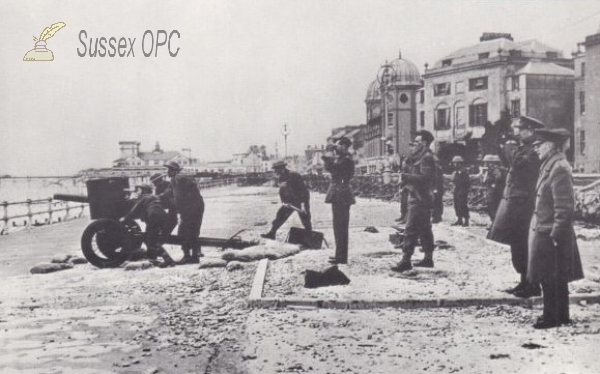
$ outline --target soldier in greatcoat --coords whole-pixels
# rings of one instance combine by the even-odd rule
[[[331,182],[326,197],[325,202],[332,205],[334,237],[336,245],[335,256],[330,258],[330,263],[335,264],[346,264],[348,260],[348,246],[349,226],[350,206],[356,203],[351,189],[350,182],[354,175],[355,169],[352,155],[347,151],[352,144],[350,139],[342,137],[336,143],[333,147],[328,147],[328,151],[322,156],[325,170],[331,173]]]
[[[418,242],[420,241],[425,257],[413,265],[430,268],[434,266],[433,260],[434,240],[431,221],[431,213],[433,205],[433,190],[435,178],[435,162],[433,154],[429,147],[434,139],[433,135],[424,129],[415,133],[411,155],[407,163],[408,167],[401,173],[401,183],[409,190],[407,221],[405,228],[405,238],[403,244],[403,257],[397,265],[390,269],[394,271],[402,272],[412,269],[411,257]]]
[[[536,189],[535,210],[530,224],[528,268],[527,277],[531,285],[541,283],[544,301],[543,314],[534,325],[536,329],[555,327],[570,322],[569,307],[568,282],[584,278],[573,225],[575,201],[571,168],[561,147],[571,134],[565,129],[537,130],[533,145],[542,162]]]
[[[541,292],[538,285],[529,285],[527,281],[528,228],[534,208],[535,197],[534,192],[539,170],[540,161],[532,146],[534,129],[545,127],[542,122],[532,117],[522,116],[519,121],[513,123],[513,129],[518,137],[519,142],[510,139],[504,146],[504,156],[509,166],[505,189],[492,225],[487,237],[491,240],[510,245],[513,266],[520,275],[521,279],[517,286],[505,291],[519,297],[539,296]]]
[[[451,225],[469,226],[468,196],[470,188],[470,178],[468,172],[464,166],[464,159],[460,156],[453,156],[452,163],[455,169],[452,180],[454,186],[453,197],[453,202],[456,216],[458,220]]]
[[[179,218],[178,236],[182,242],[181,248],[184,255],[179,264],[195,263],[199,263],[200,251],[199,237],[204,211],[204,202],[194,178],[181,174],[182,168],[175,161],[169,161],[165,166],[168,170],[168,174],[171,179],[171,183],[175,205]]]

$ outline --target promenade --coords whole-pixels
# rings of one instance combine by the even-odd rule
[[[288,372],[327,373],[395,373],[401,367],[403,372],[480,373],[598,373],[597,348],[600,343],[600,308],[596,301],[600,290],[600,279],[597,229],[577,227],[586,279],[570,284],[573,325],[548,330],[536,331],[530,326],[541,311],[537,300],[521,301],[501,292],[517,281],[507,249],[484,240],[487,218],[474,214],[472,228],[451,228],[453,210],[446,207],[445,222],[433,227],[437,244],[434,269],[417,269],[402,275],[387,270],[401,255],[387,240],[398,213],[398,204],[362,199],[351,210],[350,261],[339,268],[352,280],[349,285],[310,290],[303,288],[303,270],[324,270],[331,250],[305,250],[293,256],[268,262],[261,302],[248,309],[248,299],[255,276],[256,263],[243,264],[241,270],[199,269],[194,265],[131,272],[119,269],[97,269],[88,264],[51,274],[31,275],[28,268],[57,254],[79,254],[80,235],[89,222],[86,218],[14,233],[0,238],[0,373],[265,373]],[[274,217],[279,201],[276,189],[268,187],[232,187],[206,191],[206,212],[202,236],[226,237],[245,227],[242,238],[257,239]],[[311,201],[315,229],[323,232],[328,242],[333,243],[330,206],[323,203],[324,195],[313,194]],[[294,215],[277,234],[281,246],[289,227],[300,223]],[[205,248],[205,260],[222,255],[217,248]],[[181,255],[177,247],[167,247],[175,258]],[[379,233],[365,232],[367,226],[376,227]]]

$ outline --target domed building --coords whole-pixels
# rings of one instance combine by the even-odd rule
[[[398,58],[381,66],[376,78],[368,87],[365,101],[367,118],[367,126],[365,140],[365,154],[366,160],[369,165],[369,171],[374,171],[373,165],[387,156],[387,147],[392,146],[397,154],[408,154],[408,146],[412,132],[416,131],[417,117],[417,92],[422,86],[422,79],[418,69],[411,61],[402,58],[401,53]]]

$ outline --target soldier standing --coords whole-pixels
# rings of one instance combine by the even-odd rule
[[[432,219],[432,223],[438,223],[442,221],[443,211],[444,180],[443,174],[443,169],[440,164],[439,160],[434,154],[435,166],[436,167],[435,180],[433,193],[434,201],[433,199]]]
[[[545,127],[542,122],[534,118],[526,116],[521,116],[518,122],[513,123],[513,130],[518,137],[519,143],[513,140],[508,140],[504,146],[504,154],[509,166],[505,189],[493,222],[487,237],[492,240],[510,245],[512,261],[514,267],[521,277],[519,285],[505,291],[519,297],[539,296],[541,292],[539,285],[531,285],[527,283],[528,243],[528,229],[534,209],[535,195],[535,186],[539,172],[540,161],[532,146],[534,129]]]
[[[322,156],[325,169],[331,173],[331,183],[327,192],[325,202],[332,205],[334,235],[336,244],[335,256],[330,258],[330,263],[337,264],[346,264],[348,260],[348,247],[349,225],[350,207],[355,203],[355,199],[351,190],[350,181],[354,175],[354,162],[351,155],[347,150],[353,143],[347,138],[343,137],[337,140],[337,144]]]
[[[539,178],[536,187],[535,208],[529,231],[529,261],[527,271],[527,277],[530,284],[541,283],[543,291],[543,314],[532,327],[538,329],[556,327],[570,322],[569,307],[568,282],[584,278],[573,225],[573,218],[575,206],[572,171],[563,151],[563,144],[571,135],[566,129],[537,130],[533,146],[542,161]]]
[[[501,167],[500,162],[500,158],[496,155],[489,154],[484,156],[483,161],[486,171],[484,175],[484,183],[486,187],[486,203],[488,215],[489,215],[492,222],[493,222],[500,202],[502,198],[502,194],[505,187],[506,175],[504,168]]]
[[[406,186],[409,191],[407,221],[405,228],[405,238],[403,244],[403,257],[397,265],[391,268],[393,271],[402,272],[412,269],[411,258],[418,241],[420,240],[425,256],[423,260],[415,263],[415,266],[432,268],[434,264],[433,259],[434,241],[431,222],[431,213],[433,201],[432,193],[435,176],[435,162],[433,154],[429,147],[434,139],[433,135],[424,129],[415,133],[412,151],[407,163],[408,167],[401,175],[401,183]]]
[[[164,180],[164,174],[156,173],[151,176],[150,180],[155,188],[155,195],[158,196],[161,202],[163,209],[165,209],[167,213],[167,218],[165,224],[164,230],[167,235],[170,235],[175,227],[177,226],[177,212],[175,207],[173,194],[172,190],[171,185],[168,181]]]
[[[293,212],[297,211],[302,223],[306,230],[312,231],[311,217],[310,212],[310,195],[308,190],[301,175],[286,168],[287,164],[283,161],[279,161],[274,163],[272,167],[277,175],[280,187],[279,192],[282,205],[277,212],[276,217],[269,232],[265,234],[261,234],[261,237],[269,239],[275,239],[276,232],[286,221]]]
[[[454,193],[453,200],[455,212],[458,220],[451,225],[455,226],[469,226],[468,194],[470,187],[470,180],[469,175],[464,166],[464,159],[460,156],[453,156],[452,163],[455,169],[452,180],[454,185]]]
[[[173,193],[175,206],[179,217],[178,237],[183,241],[181,246],[184,256],[178,264],[199,263],[199,259],[201,250],[199,241],[199,237],[204,211],[204,202],[197,185],[194,179],[180,173],[182,169],[175,161],[169,161],[165,166],[168,170],[168,175],[171,179],[171,185]]]

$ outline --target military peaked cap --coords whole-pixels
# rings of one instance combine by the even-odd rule
[[[515,127],[519,127],[527,129],[531,129],[533,130],[542,128],[546,127],[544,123],[541,121],[535,118],[524,115],[520,117],[520,120],[518,124],[515,124]]]
[[[563,128],[559,128],[555,129],[540,129],[535,131],[534,136],[534,143],[538,144],[547,141],[558,143],[562,143],[567,139],[571,137],[571,135],[569,131]]]
[[[164,166],[170,169],[177,170],[177,171],[181,171],[182,169],[179,164],[173,161],[168,161]]]
[[[352,145],[352,141],[348,138],[344,137],[342,137],[337,140],[337,142],[341,145],[343,145],[349,147]]]
[[[284,161],[277,161],[272,165],[272,169],[283,168],[287,166],[287,163]]]

